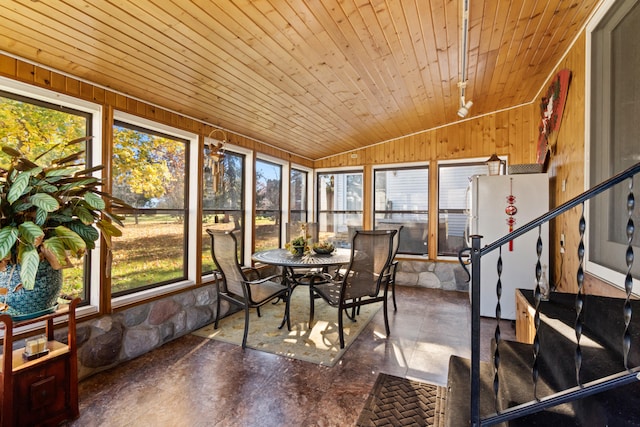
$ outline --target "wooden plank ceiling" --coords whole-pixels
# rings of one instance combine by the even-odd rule
[[[0,4],[0,50],[267,143],[310,159],[319,159],[460,120],[456,113],[460,99],[463,0],[55,0],[3,0]],[[469,117],[535,101],[538,92],[595,7],[599,0],[469,0],[469,47],[466,98],[474,102]]]

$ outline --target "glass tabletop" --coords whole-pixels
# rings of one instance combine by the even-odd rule
[[[333,266],[346,264],[350,263],[351,249],[338,248],[330,254],[317,254],[312,252],[302,256],[295,256],[286,249],[275,249],[257,252],[252,255],[252,260],[258,262],[274,265],[289,267],[320,267]]]

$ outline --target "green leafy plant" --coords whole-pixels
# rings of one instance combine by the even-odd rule
[[[285,248],[289,250],[293,255],[299,254],[300,247],[303,254],[304,253],[309,253],[309,248],[307,238],[304,236],[299,236],[294,238],[289,242],[285,244]]]
[[[84,150],[79,150],[70,155],[50,161],[46,166],[37,163],[41,158],[61,145],[70,146],[81,144],[92,137],[83,137],[64,144],[58,144],[32,161],[15,148],[2,145],[2,152],[10,157],[12,163],[8,169],[0,168],[0,271],[4,271],[9,264],[21,264],[20,276],[24,289],[33,289],[39,263],[44,260],[57,270],[70,265],[69,256],[81,258],[87,250],[95,249],[95,243],[100,237],[99,229],[107,246],[111,247],[111,237],[121,236],[122,217],[109,213],[106,209],[105,199],[110,200],[112,207],[127,207],[126,203],[99,190],[103,182],[91,175],[104,167],[84,168]]]
[[[306,244],[306,240],[302,235],[291,240],[290,244],[292,245],[290,246],[305,246]]]

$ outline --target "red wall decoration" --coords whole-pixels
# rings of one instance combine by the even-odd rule
[[[569,86],[571,78],[571,71],[567,69],[563,69],[556,75],[548,89],[546,96],[543,97],[540,105],[541,111],[541,121],[539,127],[539,138],[537,148],[537,162],[542,165],[545,161],[547,156],[547,152],[554,149],[557,138],[557,133],[560,126],[565,105]]]

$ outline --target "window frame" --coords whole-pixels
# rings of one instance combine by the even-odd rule
[[[291,207],[291,177],[294,170],[305,173],[306,175],[306,186],[305,188],[306,192],[305,209],[301,211],[305,213],[306,221],[303,222],[311,222],[314,217],[312,207],[313,203],[314,185],[314,178],[313,169],[305,167],[295,164],[291,164],[289,168],[289,186],[288,190],[289,194],[289,213],[288,217],[291,222],[291,213],[295,211]],[[297,209],[295,212],[299,212]]]
[[[50,110],[84,118],[86,123],[86,132],[84,136],[89,137],[94,133],[92,126],[92,114],[69,106],[63,106],[58,103],[52,103],[38,98],[27,96],[13,92],[0,89],[0,97],[6,98],[20,103],[32,105],[38,108]],[[78,307],[91,304],[91,294],[90,290],[92,266],[91,263],[92,251],[87,251],[82,259],[83,267],[82,276],[83,295],[84,297]],[[85,165],[87,168],[96,166],[93,154],[94,148],[92,142],[88,141],[85,144]],[[64,285],[62,290],[64,291]]]
[[[197,283],[196,266],[199,261],[197,256],[193,256],[189,254],[197,254],[197,244],[200,238],[198,224],[201,220],[194,213],[199,212],[200,202],[197,196],[188,191],[189,188],[196,188],[199,181],[200,172],[198,168],[198,162],[201,151],[197,134],[127,113],[119,110],[114,110],[112,126],[117,122],[122,122],[134,126],[186,140],[186,147],[188,155],[186,159],[188,173],[185,179],[185,183],[187,198],[185,202],[185,211],[187,216],[185,220],[187,231],[184,242],[186,251],[185,264],[186,273],[184,279],[144,289],[115,297],[111,296],[111,288],[109,292],[112,308],[118,308],[150,299],[190,287]]]
[[[318,224],[319,232],[321,232],[320,227],[320,215],[327,212],[348,214],[349,213],[357,213],[359,212],[362,218],[362,222],[361,226],[364,226],[365,220],[365,214],[366,208],[365,204],[366,198],[366,190],[364,187],[366,180],[365,171],[363,166],[357,167],[348,167],[324,168],[319,168],[314,171],[314,200],[315,212],[314,216],[315,220]],[[319,176],[327,174],[347,174],[350,173],[358,173],[362,175],[363,195],[362,211],[345,210],[339,211],[334,210],[330,211],[325,211],[320,208],[320,196],[319,194],[320,190],[319,186],[320,182]]]
[[[251,245],[252,227],[247,226],[251,223],[252,212],[246,207],[252,205],[252,198],[251,191],[247,191],[248,185],[252,183],[250,180],[253,174],[253,151],[229,143],[225,143],[224,148],[225,152],[229,152],[239,156],[243,156],[242,195],[242,207],[241,211],[242,221],[242,232],[243,240],[238,242],[241,246],[240,250],[241,254],[241,258],[240,262],[248,266],[247,259],[251,254]],[[207,272],[201,271],[201,277],[203,283],[215,281],[216,276],[215,272]],[[204,144],[220,142],[214,138],[206,137]],[[199,214],[202,216],[211,209],[205,209],[201,203],[202,208]]]
[[[91,160],[93,165],[100,165],[104,163],[102,154],[103,146],[103,117],[104,111],[102,105],[59,93],[46,89],[0,76],[0,90],[20,96],[77,110],[91,115],[91,128],[93,136],[90,142],[92,150]],[[95,242],[95,248],[90,251],[89,268],[89,286],[86,290],[88,303],[81,306],[76,310],[76,316],[80,318],[102,312],[101,297],[101,276],[100,272],[102,263],[100,256],[102,241],[102,237]],[[93,176],[99,179],[103,179],[103,171],[93,172]],[[16,333],[32,329],[31,326],[17,329]]]
[[[605,0],[593,16],[586,28],[585,104],[585,120],[584,187],[585,191],[594,185],[591,181],[595,179],[595,168],[605,169],[605,177],[612,176],[616,171],[610,171],[610,153],[611,145],[607,133],[610,126],[611,106],[609,101],[611,92],[602,94],[603,99],[601,103],[597,100],[592,88],[596,83],[602,86],[610,81],[610,72],[606,75],[607,81],[596,82],[597,75],[594,75],[593,70],[598,60],[604,61],[606,65],[610,67],[611,49],[605,50],[610,56],[597,58],[594,50],[600,39],[606,40],[612,33],[598,34],[608,14],[616,4],[616,0]],[[617,288],[624,290],[624,284],[626,273],[619,272],[592,259],[590,247],[592,239],[600,241],[604,231],[597,235],[591,229],[592,208],[595,203],[609,203],[600,201],[592,200],[587,202],[584,213],[587,224],[585,232],[585,271],[593,275]],[[595,131],[592,127],[594,112],[595,107],[599,107],[604,124],[598,137],[599,147],[595,146]],[[633,294],[640,294],[640,279],[633,278]],[[638,1],[635,0],[633,6],[623,5],[628,11],[634,7],[638,7]],[[605,208],[606,214],[605,221],[609,224],[609,211]],[[604,242],[610,247],[606,250],[612,250],[616,244]],[[600,196],[607,199],[611,196],[610,191]],[[607,27],[615,26],[612,22],[608,22]],[[593,152],[597,148],[597,154]],[[635,181],[639,180],[636,176]]]
[[[437,169],[435,178],[437,181],[437,207],[434,211],[434,218],[438,225],[436,233],[436,246],[434,255],[434,259],[447,260],[456,260],[458,259],[457,255],[439,255],[440,251],[439,244],[440,239],[439,232],[439,225],[441,210],[440,183],[440,174],[441,166],[449,167],[462,166],[470,166],[484,164],[486,165],[487,157],[478,157],[474,158],[457,159],[447,160],[439,160],[436,165]],[[470,207],[466,201],[467,206],[460,213],[465,214],[467,218],[465,227],[470,227]],[[503,156],[498,156],[502,160],[507,161],[507,158]],[[486,174],[488,176],[488,168]]]
[[[183,201],[182,208],[158,208],[134,207],[126,210],[120,209],[115,212],[119,214],[129,214],[140,215],[141,217],[159,215],[171,215],[175,214],[180,215],[187,219],[189,215],[188,206],[189,194],[189,181],[185,180],[182,192]],[[112,298],[117,298],[132,293],[138,292],[178,281],[186,280],[188,274],[187,269],[187,258],[189,255],[188,246],[186,238],[189,234],[189,222],[185,220],[183,223],[183,234],[185,238],[182,243],[183,258],[182,261],[182,276],[176,280],[167,280],[148,284],[114,293],[112,287],[111,292]],[[168,139],[184,144],[185,176],[189,176],[189,165],[187,160],[189,157],[189,141],[184,139],[146,128],[120,121],[114,120],[113,126],[122,128],[142,134]]]
[[[256,205],[253,212],[257,212],[257,204],[255,203],[256,177],[256,172],[257,168],[256,163],[259,161],[276,165],[281,167],[280,186],[280,199],[279,204],[280,208],[279,223],[279,240],[278,247],[283,247],[286,242],[284,241],[286,222],[288,218],[289,207],[290,169],[289,163],[281,159],[256,152],[253,164],[255,168],[252,175],[252,179],[251,183],[254,190],[252,195],[254,196],[251,206]],[[251,256],[255,249],[255,217],[258,215],[253,215],[250,223],[253,225],[251,229],[251,235],[253,244],[248,254],[245,254],[245,265],[251,265]]]
[[[427,199],[427,208],[426,212],[427,218],[427,230],[428,232],[431,212],[429,204],[430,200],[430,186],[432,178],[430,162],[427,161],[423,162],[416,162],[375,165],[372,169],[371,174],[372,174],[371,181],[372,193],[370,215],[371,223],[374,229],[376,228],[376,213],[381,212],[376,209],[376,172],[381,171],[406,170],[426,169],[427,173],[427,181],[426,185]],[[427,240],[427,252],[422,254],[402,252],[398,251],[398,254],[407,259],[422,259],[429,258],[429,252],[428,237]],[[411,211],[394,211],[396,212],[415,213]],[[421,212],[419,209],[417,213]]]

